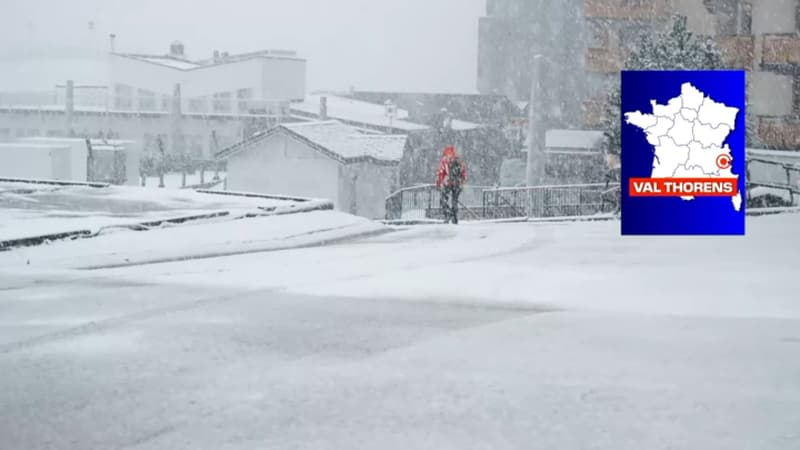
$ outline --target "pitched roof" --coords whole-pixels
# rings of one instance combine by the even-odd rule
[[[310,145],[318,150],[339,161],[346,163],[367,160],[390,163],[398,162],[402,157],[407,139],[407,135],[390,135],[374,133],[366,133],[360,129],[334,120],[283,124],[268,131],[257,134],[216,154],[217,159],[225,159],[244,150],[274,134],[284,132]]]

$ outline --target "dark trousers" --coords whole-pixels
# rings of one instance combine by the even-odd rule
[[[445,221],[446,222],[458,223],[458,199],[462,189],[458,186],[444,186],[442,189],[440,198],[441,206]]]

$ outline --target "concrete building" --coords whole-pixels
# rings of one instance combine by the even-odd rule
[[[269,50],[233,55],[216,51],[211,59],[191,60],[185,55],[183,43],[173,42],[167,55],[155,55],[120,53],[110,53],[110,75],[109,83],[114,101],[112,108],[117,111],[170,111],[175,85],[180,85],[181,109],[188,113],[247,114],[260,110],[278,114],[282,102],[303,100],[306,93],[305,78],[306,62],[292,51]]]
[[[542,54],[551,62],[545,64],[540,90],[553,109],[544,114],[553,121],[547,128],[597,128],[601,122],[606,91],[615,83],[626,54],[643,33],[665,29],[672,14],[685,15],[691,32],[713,37],[721,47],[727,66],[748,69],[749,117],[753,120],[760,137],[768,146],[779,149],[800,149],[800,45],[798,15],[800,0],[565,0],[558,2],[543,0],[487,0],[487,16],[480,20],[479,41],[478,90],[486,94],[504,94],[516,101],[528,101],[531,91],[531,61],[534,54]]]
[[[281,125],[256,135],[217,154],[218,158],[227,160],[227,190],[241,191],[328,199],[334,202],[336,209],[369,218],[380,219],[385,217],[385,198],[397,188],[399,162],[403,155],[407,139],[406,135],[386,135],[347,125],[338,121],[331,120]]]
[[[0,140],[27,137],[120,137],[141,142],[144,153],[157,151],[157,138],[161,138],[168,151],[188,154],[197,158],[209,159],[217,151],[240,141],[255,131],[276,125],[289,115],[289,103],[305,98],[305,61],[292,51],[269,50],[233,55],[223,52],[215,52],[206,59],[188,59],[181,43],[175,41],[164,55],[147,55],[112,52],[106,55],[107,77],[92,77],[92,84],[83,84],[80,79],[65,78],[62,84],[46,91],[0,92]],[[98,84],[98,78],[106,80]]]

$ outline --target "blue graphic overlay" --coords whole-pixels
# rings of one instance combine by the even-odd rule
[[[623,235],[745,235],[745,170],[745,71],[715,71],[623,71],[621,78],[621,163],[622,221],[621,230]],[[684,83],[689,83],[707,98],[725,106],[740,109],[735,117],[735,127],[721,144],[730,148],[731,162],[724,156],[720,162],[729,164],[731,173],[738,177],[738,187],[741,203],[737,210],[731,196],[696,196],[689,201],[678,197],[631,196],[629,181],[633,178],[651,178],[655,156],[655,148],[641,127],[627,122],[625,113],[640,112],[644,114],[653,114],[652,100],[659,105],[667,105],[670,100],[681,96]]]

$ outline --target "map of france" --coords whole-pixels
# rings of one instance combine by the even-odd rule
[[[735,128],[735,122],[739,109],[715,101],[688,82],[681,85],[681,95],[669,100],[666,105],[659,105],[655,100],[651,100],[653,114],[645,114],[639,111],[624,113],[625,122],[644,130],[648,143],[654,147],[654,157],[651,178],[658,179],[670,178],[681,179],[717,179],[738,180],[738,175],[733,173],[731,163],[733,159],[729,146],[723,144],[728,136]],[[737,192],[731,198],[734,209],[739,212],[742,202],[741,193]],[[682,195],[683,200],[694,200],[694,195]]]

